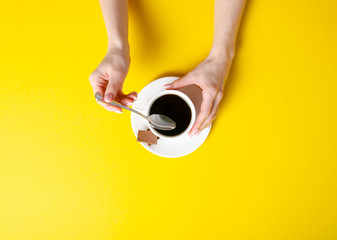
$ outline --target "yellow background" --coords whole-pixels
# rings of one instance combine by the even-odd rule
[[[23,239],[114,239],[118,240],[161,239],[269,239],[306,239],[328,240],[337,239],[337,93],[337,46],[337,2],[333,0],[309,1],[248,1],[238,38],[237,52],[230,74],[219,113],[208,139],[197,151],[185,157],[174,159],[159,158],[145,150],[136,140],[131,129],[129,111],[119,115],[108,112],[95,103],[88,78],[105,54],[107,42],[105,29],[98,1],[3,1],[0,10],[0,204],[0,240]],[[161,76],[185,74],[206,57],[212,43],[213,25],[213,1],[151,0],[130,0],[130,28],[131,66],[124,88],[126,92],[139,91],[151,81]]]

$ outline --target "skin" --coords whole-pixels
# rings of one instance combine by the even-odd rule
[[[232,61],[235,54],[235,45],[237,33],[246,0],[215,0],[214,17],[214,34],[212,47],[207,58],[203,61],[195,68],[184,76],[168,85],[165,85],[166,89],[176,89],[193,84],[199,86],[202,90],[203,99],[200,112],[189,134],[191,136],[197,135],[204,129],[210,125],[217,115],[219,104],[223,96],[223,92]],[[89,77],[94,93],[98,91],[104,94],[104,100],[107,102],[114,100],[119,102],[129,107],[137,97],[137,92],[132,92],[126,95],[122,91],[123,83],[129,69],[130,61],[130,56],[128,40],[128,21],[127,0],[100,0],[101,7],[108,35],[108,50],[106,55],[95,71]],[[122,112],[121,108],[103,103],[98,103],[109,111]]]
[[[130,63],[130,55],[128,39],[128,0],[100,0],[100,4],[108,36],[108,49],[106,54],[102,61],[91,75],[90,74],[89,80],[93,89],[94,93],[99,92],[103,94],[105,102],[109,102],[114,100],[126,106],[131,106],[133,102],[137,99],[137,92],[132,92],[126,95],[122,90],[124,81],[129,69]],[[112,106],[105,103],[97,102],[102,106],[109,111],[120,113],[122,113],[122,109],[116,106]]]

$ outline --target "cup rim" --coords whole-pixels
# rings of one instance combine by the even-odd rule
[[[157,94],[153,97],[152,97],[147,106],[146,111],[147,115],[149,116],[150,109],[153,104],[158,98],[162,96],[171,94],[176,95],[183,99],[187,104],[189,107],[191,111],[191,118],[190,122],[188,126],[184,131],[179,134],[174,136],[170,136],[164,135],[158,132],[151,126],[149,122],[147,122],[147,124],[152,133],[156,135],[161,138],[172,139],[176,139],[176,138],[184,136],[192,127],[195,121],[196,117],[196,112],[195,107],[191,99],[184,93],[178,90],[166,90]]]

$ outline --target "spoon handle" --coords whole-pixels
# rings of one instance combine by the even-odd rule
[[[108,103],[103,100],[103,96],[98,92],[96,93],[95,94],[95,99],[100,102],[106,103],[113,106],[117,106],[130,111],[135,113],[141,116],[147,120],[148,120],[148,117],[143,114],[142,113],[131,108],[125,106],[115,101],[108,102]]]
[[[109,105],[118,106],[122,108],[130,111],[140,115],[144,118],[147,119],[147,117],[138,111],[135,110],[131,108],[125,106],[115,101],[112,101],[108,103]]]

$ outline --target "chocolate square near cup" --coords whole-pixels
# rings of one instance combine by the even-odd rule
[[[157,136],[148,129],[148,130],[145,131],[141,130],[138,131],[137,140],[139,142],[144,142],[148,144],[150,147],[153,144],[157,144],[158,136]]]

